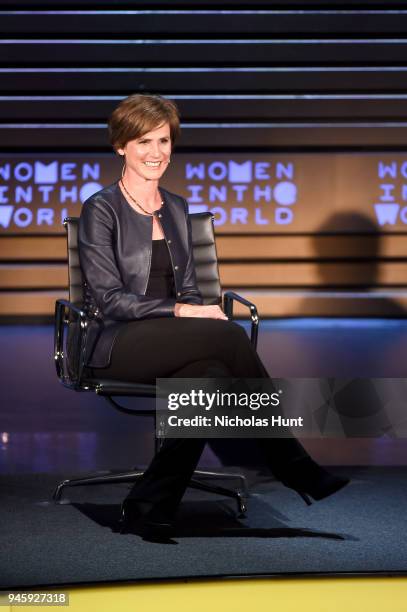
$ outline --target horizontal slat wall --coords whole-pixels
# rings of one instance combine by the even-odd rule
[[[0,0],[0,139],[2,151],[107,151],[106,118],[118,100],[132,92],[157,91],[177,101],[183,116],[183,133],[177,149],[187,151],[327,151],[406,150],[407,134],[407,8],[403,0],[385,3],[378,0],[255,1],[237,0],[158,1],[138,2],[131,0],[73,0],[57,3],[50,0]],[[217,241],[223,287],[238,288],[259,304],[262,315],[282,316],[311,315],[401,316],[407,310],[407,241],[403,234],[381,236],[344,236],[276,235],[264,236],[219,236]],[[0,238],[0,315],[51,314],[55,298],[63,295],[66,277],[64,236],[10,236]]]
[[[52,316],[55,309],[55,301],[60,298],[68,298],[67,291],[57,290],[47,290],[45,289],[33,291],[29,290],[21,291],[12,291],[5,289],[0,292],[0,316],[9,317]]]
[[[270,40],[256,39],[170,39],[157,41],[150,38],[143,38],[136,40],[93,39],[86,40],[72,39],[7,39],[0,41],[0,66],[9,66],[16,67],[41,65],[54,66],[62,65],[85,66],[92,64],[96,66],[133,65],[136,57],[137,63],[152,66],[190,65],[205,66],[209,63],[216,67],[226,64],[233,66],[249,66],[253,64],[261,66],[284,64],[307,65],[321,63],[321,58],[333,65],[368,63],[384,64],[393,62],[406,64],[407,56],[407,41],[402,39],[333,39],[319,38],[306,40],[296,39],[276,39]]]
[[[383,0],[315,0],[311,3],[307,0],[262,0],[257,0],[251,8],[270,7],[293,7],[305,9],[310,7],[310,5],[327,9],[327,5],[334,7],[355,7],[359,8],[383,7]],[[191,0],[179,0],[175,2],[172,0],[145,0],[137,3],[138,9],[182,8],[187,9],[191,9]],[[39,2],[36,0],[26,0],[17,3],[16,0],[2,0],[0,7],[8,8],[12,7],[21,9],[26,8],[37,10],[41,7],[51,9],[55,9],[55,0],[43,0]],[[92,8],[103,7],[110,8],[114,7],[116,0],[86,0],[86,4],[83,0],[70,0],[58,4],[60,9],[78,8],[83,9],[86,7]],[[217,8],[224,7],[231,8],[236,7],[243,8],[250,8],[250,6],[247,0],[195,0],[193,5],[197,8],[213,7]],[[388,9],[393,9],[402,8],[405,0],[394,0],[388,2],[386,5]],[[134,8],[134,0],[120,0],[120,7]]]
[[[366,120],[367,118],[398,119],[404,116],[407,102],[407,94],[364,94],[277,95],[201,95],[197,96],[173,95],[172,99],[177,103],[184,121],[210,119],[220,121],[240,120],[253,121],[284,119],[302,119],[305,115],[308,120],[312,118],[318,120],[337,117]],[[51,121],[80,121],[84,119],[91,119],[103,122],[123,97],[119,96],[21,96],[0,96],[0,115],[4,121],[27,120],[41,120],[45,116]]]
[[[284,236],[218,236],[217,243],[223,289],[238,289],[257,303],[263,316],[293,316],[297,315],[334,316],[402,316],[407,304],[407,291],[405,287],[407,241],[403,235],[383,236],[378,253],[377,237],[373,236]],[[0,314],[47,314],[52,313],[55,295],[65,296],[67,281],[65,237],[25,237],[0,237],[0,287]],[[244,315],[244,309],[237,305],[236,314]],[[18,301],[14,312],[13,299]]]
[[[287,288],[316,287],[334,287],[338,288],[403,286],[405,281],[405,262],[382,262],[378,269],[370,262],[357,263],[353,261],[341,263],[275,262],[265,263],[251,262],[246,264],[238,263],[220,263],[220,275],[223,288],[229,288],[237,286],[254,288],[271,286]],[[67,284],[67,266],[59,264],[46,264],[42,263],[32,264],[0,264],[0,285],[3,289],[64,288]]]
[[[223,262],[232,262],[270,260],[276,261],[285,260],[303,260],[321,261],[332,259],[345,261],[351,259],[368,260],[407,259],[407,239],[403,234],[381,236],[379,245],[377,235],[370,236],[348,235],[344,237],[339,235],[298,236],[258,235],[254,236],[218,235],[216,241],[218,257]],[[66,262],[66,240],[64,236],[19,236],[9,237],[1,236],[0,241],[0,263],[14,263],[28,260],[38,262],[42,261],[50,263]]]
[[[239,9],[235,8],[231,10],[203,9],[193,8],[178,10],[118,10],[70,10],[0,11],[0,34],[15,34],[20,38],[26,34],[31,37],[45,34],[53,36],[70,37],[74,31],[76,35],[92,34],[92,36],[138,34],[142,36],[147,32],[151,35],[181,35],[189,38],[192,34],[235,36],[273,35],[277,36],[297,34],[301,35],[340,34],[387,34],[398,35],[401,29],[406,28],[407,16],[405,10],[371,10],[367,13],[359,10],[331,10],[325,11],[308,9],[304,13],[297,10],[265,9]]]
[[[129,93],[146,91],[157,92],[167,95],[189,92],[192,105],[196,95],[204,93],[257,93],[259,99],[267,92],[294,92],[300,94],[307,92],[317,96],[323,92],[337,92],[345,97],[350,92],[370,92],[374,94],[382,92],[398,93],[405,92],[404,81],[407,75],[407,66],[394,65],[387,66],[314,66],[288,67],[282,66],[218,67],[169,67],[165,69],[150,67],[66,67],[5,68],[0,66],[0,93],[12,93],[10,92],[29,94],[38,93],[54,95],[64,93],[86,95],[87,93],[101,96],[109,94],[118,94],[120,98]]]
[[[369,147],[379,149],[404,149],[407,138],[407,121],[377,122],[372,126],[370,122],[361,122],[356,125],[352,122],[337,122],[315,123],[309,122],[291,123],[192,123],[183,125],[182,146],[188,150],[195,150],[198,141],[201,149],[216,151],[234,148],[240,150],[243,142],[246,149],[270,148],[270,142],[274,148],[294,148],[309,149],[311,142],[314,149],[331,147],[334,140],[335,146],[348,149]],[[8,150],[26,147],[33,149],[56,149],[57,145],[66,149],[102,150],[106,149],[106,128],[105,124],[74,123],[70,124],[42,123],[0,124],[0,140]]]
[[[247,298],[257,304],[260,315],[264,317],[296,317],[300,316],[343,317],[354,316],[359,317],[404,317],[407,309],[407,292],[394,290],[390,297],[388,292],[382,291],[359,292],[329,291],[279,290],[253,291],[237,286],[237,291],[244,294]],[[68,298],[66,292],[59,290],[45,290],[36,291],[22,291],[4,290],[0,295],[0,316],[51,316],[54,312],[55,301],[59,298]],[[237,303],[234,312],[237,316],[247,317],[247,309]]]

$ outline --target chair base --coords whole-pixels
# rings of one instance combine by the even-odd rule
[[[246,478],[240,474],[223,473],[217,472],[196,470],[188,486],[191,488],[225,496],[236,500],[238,508],[238,516],[244,517],[247,510],[246,502],[248,495],[248,490]],[[68,479],[63,481],[58,484],[53,494],[53,499],[55,503],[61,503],[62,494],[65,487],[132,482],[144,474],[142,470],[132,470],[132,471],[116,473],[110,472],[104,474],[73,479]],[[214,478],[220,479],[231,478],[238,479],[241,484],[241,489],[233,490],[221,486],[206,484],[197,478]]]

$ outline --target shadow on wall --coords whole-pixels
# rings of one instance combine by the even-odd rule
[[[362,294],[372,289],[380,291],[379,267],[382,260],[382,237],[373,221],[368,217],[357,212],[339,213],[330,216],[320,228],[315,236],[314,247],[315,264],[318,268],[318,286],[312,289],[320,291],[322,287],[328,291],[355,293]],[[220,440],[212,439],[208,442],[216,456],[226,465],[242,465],[252,467],[264,465],[264,459],[253,440]],[[371,302],[369,316],[402,318],[406,316],[406,311],[396,302],[384,294]],[[329,357],[323,341],[321,346],[313,349],[307,358],[333,364],[334,370],[338,363]],[[391,335],[388,355],[386,351],[385,332],[381,332],[381,348],[385,359],[390,363],[396,359],[398,353],[394,349],[394,339]],[[366,297],[356,295],[352,300],[352,308],[362,316],[367,310]],[[335,360],[345,360],[357,366],[358,354],[360,359],[364,359],[359,349],[354,355],[341,353]],[[385,419],[380,411],[381,403],[371,398],[367,407],[375,413],[380,412],[380,419]],[[304,300],[300,311],[306,315],[313,297]],[[343,397],[343,406],[347,407],[349,399],[344,392],[337,397],[337,403]],[[371,382],[367,379],[362,385],[358,382],[358,393],[364,384],[370,393]],[[382,435],[384,428],[390,429],[390,425],[381,421],[378,435]],[[361,402],[361,409],[366,410],[365,402]],[[329,312],[333,306],[328,305]],[[350,382],[347,388],[351,390]],[[376,375],[378,370],[373,368]],[[262,332],[260,323],[260,337]]]
[[[349,292],[363,294],[354,297],[352,301],[352,310],[356,316],[395,317],[403,318],[406,312],[404,308],[385,294],[383,284],[380,267],[385,261],[382,257],[382,236],[378,231],[377,226],[372,219],[355,211],[345,212],[339,212],[332,215],[319,227],[314,239],[314,248],[318,277],[318,287],[314,290],[334,290],[345,294]],[[307,310],[307,300],[304,300],[304,315]],[[370,290],[371,300],[367,297]],[[376,295],[376,299],[372,299]]]

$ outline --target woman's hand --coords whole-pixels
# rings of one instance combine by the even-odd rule
[[[229,320],[218,305],[200,305],[190,304],[176,303],[174,313],[176,317],[188,317],[209,318],[214,319]]]

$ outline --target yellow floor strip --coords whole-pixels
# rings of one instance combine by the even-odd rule
[[[190,581],[162,584],[143,584],[127,586],[106,586],[69,589],[70,602],[69,607],[58,608],[72,612],[82,611],[93,612],[117,611],[164,612],[267,612],[271,610],[280,612],[362,612],[366,609],[370,612],[407,612],[407,578],[354,578],[264,579],[205,581]],[[34,606],[37,611],[42,610],[49,612],[56,607],[44,606]],[[11,606],[10,610],[22,609],[22,606]]]

